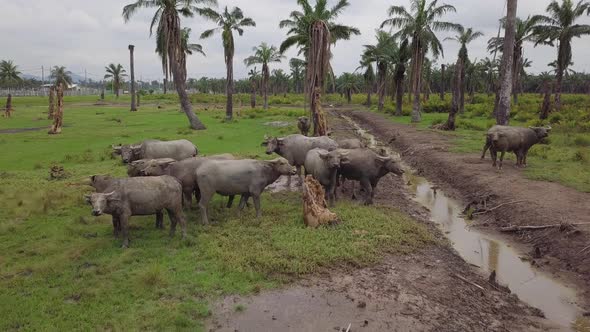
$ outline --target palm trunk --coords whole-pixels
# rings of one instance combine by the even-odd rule
[[[543,120],[547,119],[549,114],[551,111],[551,95],[552,91],[551,87],[551,83],[547,82],[545,82],[544,87],[544,96],[543,103],[541,109],[540,116],[539,116],[541,120]]]
[[[513,64],[513,85],[512,89],[514,105],[518,103],[518,85],[520,73],[520,69],[521,53],[522,52],[521,48],[515,47],[514,57]]]
[[[131,78],[130,86],[131,102],[130,111],[133,112],[137,111],[136,100],[135,86],[134,65],[134,45],[129,45],[130,59],[130,80]]]
[[[268,110],[268,94],[269,74],[268,64],[263,64],[262,73],[263,71],[262,85],[263,83],[263,91],[264,103],[263,105],[265,110]]]
[[[397,79],[396,84],[396,90],[397,88],[396,97],[396,108],[395,115],[398,116],[402,116],[403,98],[404,95],[403,76],[402,77]]]
[[[446,65],[442,64],[441,67],[441,78],[440,95],[440,99],[444,101],[445,99],[445,73]]]
[[[378,63],[378,96],[379,94],[378,109],[381,113],[382,112],[384,108],[385,94],[385,83],[386,73],[387,67],[386,69],[386,64],[381,62],[382,63]]]
[[[226,121],[231,121],[233,117],[233,50],[226,50],[226,68],[227,70],[226,89],[227,98],[226,103]]]
[[[460,110],[460,106],[462,91],[464,86],[463,79],[464,63],[460,56],[457,61],[456,66],[455,75],[453,83],[451,109],[450,108],[448,119],[446,123],[440,127],[440,129],[454,131],[456,128],[456,122],[455,124],[456,116]]]
[[[256,84],[254,80],[252,80],[251,85],[251,93],[250,100],[251,108],[253,108],[253,110],[256,106]]]
[[[460,104],[459,111],[462,115],[464,113],[465,103],[465,97],[466,87],[465,80],[466,76],[465,69],[466,61],[462,61],[461,66],[461,71],[460,69],[461,75],[459,88],[460,92]]]
[[[367,93],[367,98],[366,103],[368,107],[371,107],[372,103],[371,96],[372,88],[369,86]]]
[[[49,104],[48,115],[48,119],[52,120],[54,118],[55,108],[55,87],[53,86],[50,87],[49,96]]]
[[[168,81],[165,77],[163,80],[163,94],[167,94],[167,85]]]
[[[423,59],[424,55],[420,46],[420,41],[417,41],[415,47],[414,53],[415,57],[415,61],[413,70],[414,74],[413,92],[414,96],[412,112],[412,122],[416,123],[421,121],[421,102],[420,98],[421,92],[421,86],[422,82],[421,78],[422,74],[422,67]]]
[[[54,120],[53,124],[48,134],[60,134],[62,130],[63,120],[63,104],[64,106],[63,97],[63,85],[60,83],[57,88],[56,95],[57,99],[57,103],[53,118]]]
[[[513,68],[514,47],[516,28],[516,22],[517,0],[507,0],[507,17],[505,29],[505,35],[501,71],[501,81],[499,96],[498,108],[496,114],[496,121],[498,125],[508,125],[511,107],[512,82]]]
[[[559,46],[557,66],[556,80],[555,93],[555,109],[557,112],[561,111],[561,105],[562,107],[561,99],[562,87],[564,74],[566,67],[566,58],[565,53],[567,45],[562,41],[560,41]]]

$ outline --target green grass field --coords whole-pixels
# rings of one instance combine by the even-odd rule
[[[513,107],[510,125],[515,126],[530,126],[551,125],[553,129],[548,140],[542,144],[536,145],[529,151],[528,166],[522,173],[532,179],[557,182],[584,192],[590,192],[590,173],[588,169],[590,165],[590,96],[580,95],[564,95],[564,109],[559,113],[553,111],[548,120],[540,121],[537,114],[542,100],[539,95],[528,94],[521,96],[519,104]],[[453,151],[465,153],[481,153],[485,140],[485,134],[488,128],[494,125],[496,120],[492,118],[493,104],[493,99],[484,95],[477,95],[474,104],[466,103],[464,114],[459,114],[457,118],[458,129],[454,132],[444,132],[443,134],[452,136],[455,146]],[[446,121],[448,113],[422,113],[422,122],[416,125],[426,131],[432,125]],[[398,118],[392,115],[394,107],[391,103],[387,104],[385,109],[392,121],[409,124],[411,120],[409,114],[412,107],[404,97],[404,116]],[[439,109],[445,110],[450,102],[450,95],[442,103],[437,95],[432,95],[430,100],[424,107],[426,111]],[[511,166],[515,160],[515,155],[509,152],[504,160],[510,160],[505,166]],[[489,161],[490,156],[488,151],[487,157]],[[375,107],[371,109],[376,112]]]
[[[230,152],[244,157],[268,158],[260,146],[263,136],[293,133],[296,118],[304,113],[302,109],[247,110],[235,122],[223,123],[223,111],[198,112],[208,131],[190,131],[186,119],[172,99],[163,103],[146,97],[139,113],[129,113],[123,97],[112,105],[95,107],[96,97],[66,98],[63,134],[54,136],[47,135],[46,98],[14,98],[15,115],[10,119],[0,118],[0,129],[44,127],[44,130],[0,135],[0,291],[0,330],[202,330],[212,302],[225,294],[251,294],[292,281],[303,275],[342,265],[363,266],[377,262],[384,253],[407,253],[434,241],[425,228],[397,211],[342,202],[334,209],[343,221],[340,226],[310,230],[303,226],[299,193],[264,194],[262,201],[263,218],[256,220],[252,209],[240,216],[235,209],[224,210],[220,196],[212,203],[213,226],[201,226],[197,210],[188,211],[189,235],[187,239],[170,238],[165,231],[155,230],[153,217],[136,217],[131,220],[131,249],[120,250],[120,241],[112,237],[112,228],[108,216],[96,218],[90,216],[90,207],[84,204],[83,194],[92,191],[84,183],[89,176],[95,174],[125,175],[125,167],[110,155],[110,144],[135,142],[148,138],[171,139],[186,138],[194,142],[203,154]],[[62,180],[47,180],[51,165],[62,165],[68,176]],[[263,125],[276,120],[293,122],[293,126],[279,129]],[[164,104],[164,109],[157,109],[156,103]]]

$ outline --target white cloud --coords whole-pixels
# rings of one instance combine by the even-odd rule
[[[143,9],[128,23],[124,23],[121,13],[123,6],[132,0],[105,0],[99,1],[61,0],[57,1],[37,0],[24,0],[20,1],[0,0],[0,44],[2,48],[0,58],[14,60],[25,73],[40,75],[40,66],[63,65],[75,73],[83,74],[86,69],[92,79],[100,79],[104,73],[104,66],[112,62],[128,65],[128,44],[136,44],[136,76],[145,79],[161,79],[160,61],[154,53],[155,44],[154,39],[149,37],[149,25],[153,11]],[[287,17],[290,11],[297,9],[296,0],[222,0],[219,6],[238,6],[258,23],[256,28],[246,28],[243,38],[236,35],[235,78],[245,77],[247,70],[242,60],[251,53],[251,48],[263,41],[278,46],[286,36],[285,31],[278,28],[279,21]],[[340,23],[356,26],[363,34],[348,41],[341,41],[333,48],[334,56],[332,65],[337,73],[354,71],[358,64],[363,44],[374,43],[374,31],[385,18],[387,8],[395,2],[380,0],[351,0],[351,6],[339,18]],[[486,40],[497,34],[498,18],[502,16],[504,1],[446,0],[457,8],[457,13],[448,15],[447,19],[484,32],[485,36],[471,44],[469,52],[472,58],[482,58],[490,55],[486,51]],[[221,77],[225,75],[223,52],[219,34],[207,40],[197,40],[203,30],[213,27],[214,23],[196,17],[192,19],[183,19],[183,25],[193,28],[193,42],[202,43],[208,57],[195,55],[188,59],[188,72],[191,77],[210,76]],[[528,44],[525,48],[525,56],[533,61],[532,71],[539,72],[547,69],[546,64],[554,60],[556,49],[544,46],[535,48]],[[589,37],[573,41],[574,69],[580,71],[590,67],[590,52]],[[542,13],[550,0],[519,0],[519,15],[521,17]],[[445,58],[439,61],[452,63],[459,48],[454,42],[444,42]],[[285,61],[273,67],[288,70],[288,65]],[[407,0],[401,0],[394,4],[409,6]],[[287,53],[288,58],[296,56],[296,49]],[[584,18],[581,22],[590,23],[590,18]]]

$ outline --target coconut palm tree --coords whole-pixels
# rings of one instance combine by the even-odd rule
[[[516,104],[518,101],[518,95],[516,92],[516,87],[517,83],[520,79],[520,72],[516,67],[521,61],[524,55],[523,51],[525,42],[536,42],[538,38],[535,33],[535,27],[539,22],[538,16],[532,17],[530,16],[525,19],[516,18],[516,30],[513,61],[513,71],[515,74],[513,77],[513,99]],[[493,53],[494,52],[501,51],[504,43],[504,37],[493,37],[488,42],[488,50]],[[502,19],[502,24],[505,24],[506,19]]]
[[[376,35],[377,43],[374,45],[364,45],[364,51],[362,57],[363,62],[371,63],[375,62],[377,71],[377,79],[378,107],[379,111],[382,111],[384,107],[384,103],[388,71],[394,62],[395,56],[398,50],[395,41],[390,34],[382,30],[377,30]]]
[[[50,75],[50,79],[54,80],[54,85],[58,87],[61,83],[65,90],[66,89],[72,85],[72,76],[71,78],[72,73],[69,71],[63,66],[54,66],[51,70]]]
[[[167,78],[171,73],[172,75],[183,111],[189,119],[191,128],[196,129],[207,129],[204,125],[198,118],[192,109],[192,105],[186,91],[186,54],[182,47],[182,42],[181,17],[191,17],[202,8],[196,7],[199,5],[217,5],[216,0],[138,0],[132,4],[126,5],[123,9],[123,17],[126,22],[142,8],[148,8],[155,9],[155,13],[151,20],[150,29],[150,36],[153,32],[154,28],[156,29],[156,41],[157,47],[161,52],[163,70]]]
[[[408,12],[404,6],[391,6],[388,11],[390,18],[386,20],[381,24],[381,28],[388,26],[401,29],[393,35],[400,40],[407,38],[411,38],[412,61],[411,64],[411,86],[414,96],[412,114],[412,122],[419,122],[421,119],[421,108],[420,97],[422,72],[425,55],[429,50],[435,58],[443,54],[442,44],[435,33],[441,31],[447,31],[458,30],[460,26],[459,24],[437,20],[447,13],[456,12],[455,6],[445,4],[438,6],[438,0],[433,0],[429,3],[425,0],[411,0],[411,12]]]
[[[291,71],[291,77],[293,81],[294,89],[296,93],[303,93],[303,85],[305,74],[305,70],[306,64],[305,60],[300,59],[296,58],[291,58],[289,62],[290,67]]]
[[[507,125],[509,120],[511,105],[510,99],[513,85],[512,77],[514,74],[512,70],[513,64],[514,46],[516,38],[516,22],[517,0],[507,0],[507,13],[505,27],[505,32],[502,58],[500,70],[500,81],[499,92],[497,95],[497,106],[494,110],[496,121],[498,125]]]
[[[253,48],[254,54],[243,61],[247,66],[251,66],[257,64],[262,64],[262,83],[264,98],[264,109],[268,109],[268,86],[270,77],[269,64],[279,62],[285,57],[278,50],[275,46],[270,46],[263,42],[258,46]]]
[[[106,73],[104,77],[106,79],[112,79],[112,89],[116,96],[116,98],[119,98],[119,93],[121,85],[124,79],[127,75],[125,70],[121,64],[117,64],[111,63],[105,69]]]
[[[558,112],[561,108],[561,93],[564,75],[572,58],[572,40],[586,35],[590,35],[590,25],[584,24],[578,24],[575,22],[585,15],[590,15],[590,2],[583,0],[578,1],[575,5],[572,0],[563,0],[561,4],[557,1],[553,0],[548,6],[546,10],[548,16],[538,15],[534,17],[538,22],[534,29],[534,31],[538,38],[537,44],[547,44],[553,46],[557,41],[558,47],[557,67],[555,93],[555,108]]]
[[[299,47],[299,54],[303,54],[307,62],[306,77],[306,92],[310,97],[310,108],[312,115],[312,121],[314,125],[314,135],[326,135],[327,129],[325,119],[321,114],[321,97],[324,86],[324,81],[330,66],[329,61],[331,56],[330,47],[339,40],[347,40],[353,35],[359,35],[360,31],[356,28],[335,23],[335,20],[349,4],[348,0],[339,0],[333,7],[328,8],[327,0],[317,0],[313,7],[308,0],[297,0],[302,10],[291,12],[289,19],[280,22],[279,27],[289,29],[287,33],[289,37],[281,44],[280,51],[283,52],[295,45]]]
[[[452,40],[458,42],[461,46],[458,54],[458,58],[457,67],[461,69],[461,82],[458,82],[462,85],[454,87],[460,89],[460,93],[459,112],[464,113],[465,87],[465,73],[466,67],[469,61],[467,45],[479,37],[483,36],[483,33],[479,31],[474,31],[473,28],[468,28],[460,27],[457,32],[457,36],[445,38],[445,40]],[[461,63],[459,66],[459,60]]]
[[[235,6],[230,12],[226,6],[223,12],[217,12],[210,8],[199,9],[198,13],[204,17],[214,21],[219,27],[204,31],[201,35],[201,39],[209,38],[219,30],[221,33],[227,74],[226,79],[226,92],[227,96],[226,109],[226,120],[231,120],[233,116],[233,92],[234,88],[233,69],[233,61],[235,50],[233,31],[237,31],[240,37],[243,35],[243,27],[253,27],[257,25],[251,18],[245,17],[241,9]]]
[[[12,60],[2,60],[0,63],[0,82],[8,84],[17,83],[22,81],[21,76],[20,78],[21,73],[18,69],[18,66],[14,64]]]

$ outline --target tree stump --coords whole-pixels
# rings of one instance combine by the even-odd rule
[[[56,87],[52,86],[49,91],[49,102],[48,115],[48,119],[52,120],[54,118],[55,108],[55,88]]]
[[[303,186],[303,210],[304,222],[306,226],[316,228],[322,225],[338,223],[338,218],[336,214],[332,212],[327,208],[327,204],[325,200],[325,193],[322,185],[309,174],[305,179]]]
[[[12,104],[12,98],[11,94],[8,94],[5,109],[5,116],[6,118],[10,118],[13,111]]]
[[[136,106],[139,107],[140,107],[140,98],[141,94],[138,92],[137,91]]]
[[[63,88],[63,84],[62,86],[61,82],[57,88],[57,106],[54,113],[54,122],[48,134],[60,134],[62,129],[63,121],[63,95],[64,97]]]
[[[549,115],[552,110],[551,99],[551,95],[553,91],[552,83],[548,82],[545,82],[544,87],[544,97],[540,112],[540,119],[543,120],[547,119]]]

